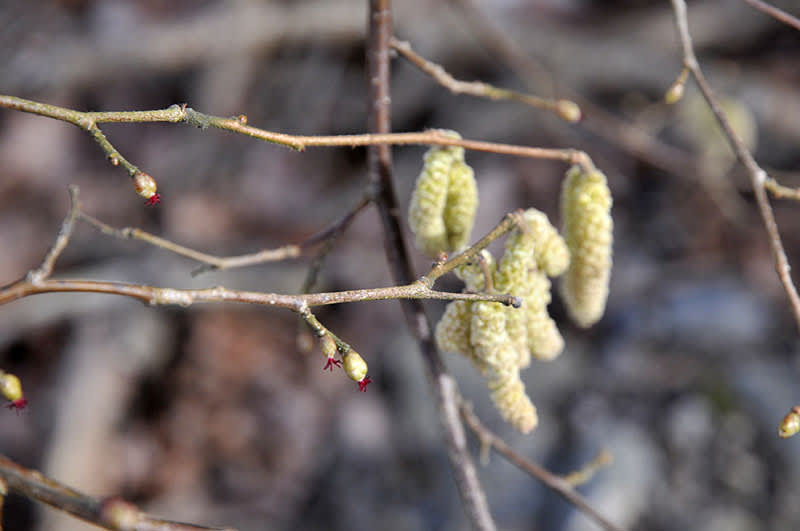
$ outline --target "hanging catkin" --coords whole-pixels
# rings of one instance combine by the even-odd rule
[[[598,321],[604,313],[608,292],[612,260],[613,222],[611,216],[612,197],[604,174],[596,170],[586,171],[577,165],[568,170],[563,186],[561,203],[564,236],[571,255],[571,261],[561,284],[561,292],[570,315],[579,326],[588,327]]]

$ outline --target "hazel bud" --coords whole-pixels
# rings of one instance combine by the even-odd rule
[[[357,382],[360,382],[364,380],[368,371],[368,366],[364,359],[355,351],[351,350],[345,355],[343,363],[344,369],[348,377]]]
[[[788,438],[794,435],[800,431],[800,406],[794,406],[791,410],[783,419],[778,428],[778,435],[782,438]]]
[[[575,102],[564,99],[560,99],[556,101],[555,110],[558,116],[569,123],[576,123],[581,121],[583,117],[581,109]]]
[[[153,205],[160,203],[160,194],[157,193],[157,184],[154,178],[148,174],[138,171],[133,175],[133,183],[136,193],[147,200],[146,204]]]
[[[23,398],[22,386],[20,380],[16,375],[8,373],[0,373],[0,394],[10,402],[15,402]]]

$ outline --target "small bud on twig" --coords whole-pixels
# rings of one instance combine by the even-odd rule
[[[146,205],[154,205],[161,202],[161,196],[157,192],[157,185],[155,179],[148,174],[138,171],[133,175],[133,183],[137,194],[146,199]]]

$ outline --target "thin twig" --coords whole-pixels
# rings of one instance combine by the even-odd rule
[[[392,38],[390,42],[391,47],[402,55],[409,61],[440,84],[455,94],[465,94],[495,100],[507,100],[519,102],[532,107],[547,110],[557,114],[560,118],[573,123],[581,120],[581,113],[577,104],[568,100],[558,100],[541,97],[508,89],[500,88],[481,81],[475,81],[469,82],[456,79],[441,66],[421,56],[413,50],[409,42]]]
[[[748,149],[733,129],[715,97],[697,61],[689,31],[685,0],[671,0],[674,9],[676,25],[683,51],[683,63],[690,71],[738,158],[746,168],[762,219],[768,235],[777,273],[788,297],[798,329],[800,329],[800,298],[791,277],[789,263],[781,239],[775,218],[765,188],[765,184],[769,176],[756,162]]]
[[[79,218],[94,227],[104,234],[121,239],[136,239],[204,264],[205,265],[193,271],[193,276],[208,270],[219,270],[293,258],[300,256],[301,252],[300,246],[291,244],[272,249],[267,249],[244,255],[228,257],[221,257],[200,252],[175,243],[137,228],[130,227],[118,228],[113,227],[81,211]]]
[[[302,293],[308,293],[312,291],[316,284],[318,276],[325,259],[332,249],[337,239],[347,228],[359,213],[369,205],[372,201],[370,194],[365,194],[345,215],[329,227],[310,237],[299,245],[304,246],[308,246],[323,241],[324,245],[315,258],[307,274],[300,291]]]
[[[491,446],[502,456],[522,470],[539,480],[552,490],[559,494],[603,528],[609,531],[622,531],[622,528],[612,523],[591,506],[588,501],[579,493],[573,487],[568,481],[550,472],[539,465],[532,462],[517,452],[490,430],[484,426],[468,404],[459,396],[459,409],[461,414],[468,426],[474,433],[482,444]]]
[[[760,0],[743,0],[756,9],[776,19],[777,20],[794,28],[800,31],[800,19],[780,9]]]
[[[492,531],[495,527],[486,498],[467,448],[464,428],[458,415],[455,399],[456,383],[447,372],[432,337],[432,324],[419,301],[409,301],[402,304],[409,328],[418,342],[437,406],[438,415],[443,428],[448,455],[457,488],[468,519],[475,530]],[[369,131],[380,135],[391,131],[389,41],[392,34],[391,0],[369,0],[367,48]],[[414,277],[399,218],[399,207],[393,184],[391,151],[388,146],[373,146],[368,149],[368,166],[369,178],[383,226],[385,249],[394,280],[401,284]]]
[[[204,129],[212,127],[241,134],[301,151],[309,147],[346,147],[388,145],[425,145],[460,146],[470,150],[541,159],[559,160],[571,164],[580,164],[590,171],[594,168],[590,158],[582,151],[571,149],[548,149],[454,138],[436,130],[405,133],[385,133],[350,135],[312,136],[292,135],[269,131],[246,125],[246,117],[225,118],[203,114],[183,105],[173,105],[164,110],[117,112],[83,112],[6,95],[0,95],[0,107],[31,113],[72,123],[91,133],[113,165],[122,165],[131,177],[141,171],[121,156],[97,127],[98,123],[120,122],[135,123],[153,122],[186,123]]]
[[[223,528],[206,527],[157,519],[140,512],[136,506],[116,498],[102,500],[90,497],[44,476],[35,470],[27,469],[0,455],[0,483],[4,483],[9,491],[15,491],[25,496],[64,511],[93,524],[107,529],[123,531],[179,531],[222,530]],[[223,529],[234,531],[229,528]]]
[[[800,200],[800,188],[796,188],[788,187],[779,183],[773,177],[767,177],[764,183],[765,188],[777,199],[787,199]]]
[[[74,222],[80,213],[77,187],[70,187],[71,206],[54,244],[40,266],[16,282],[0,287],[0,305],[31,295],[58,292],[87,292],[113,294],[131,297],[152,305],[176,305],[187,307],[193,304],[207,302],[237,302],[281,307],[300,312],[309,307],[360,301],[398,299],[481,300],[498,302],[519,307],[519,298],[509,294],[471,293],[453,293],[436,291],[431,288],[436,280],[473,256],[492,241],[510,230],[512,217],[507,217],[473,247],[444,264],[437,264],[424,276],[403,286],[295,295],[232,290],[220,286],[206,289],[174,289],[127,283],[72,279],[53,280],[49,278],[56,260],[69,241],[74,227]],[[93,219],[99,226],[108,227],[105,223]],[[176,245],[167,241],[169,250]]]
[[[580,468],[563,476],[564,480],[573,487],[576,487],[588,483],[600,469],[613,463],[613,455],[608,451],[603,448],[591,461]]]
[[[72,233],[74,229],[75,222],[80,213],[80,207],[78,199],[78,187],[74,186],[69,186],[70,203],[70,207],[67,215],[63,222],[56,239],[43,260],[39,268],[30,271],[27,276],[27,280],[34,284],[38,283],[48,278],[51,274],[56,261],[68,244]]]

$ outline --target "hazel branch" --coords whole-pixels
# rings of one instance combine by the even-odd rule
[[[579,106],[570,100],[545,98],[512,90],[501,88],[479,81],[468,82],[456,79],[440,65],[421,56],[414,51],[409,42],[391,38],[390,46],[423,72],[454,94],[466,94],[498,101],[502,100],[515,101],[536,108],[547,110],[554,113],[567,122],[575,123],[581,120],[582,114]]]
[[[462,417],[468,426],[478,438],[482,445],[490,446],[508,461],[538,480],[565,499],[607,531],[623,531],[623,529],[611,522],[590,505],[588,501],[577,491],[569,481],[554,474],[537,464],[532,462],[517,452],[499,437],[483,425],[470,406],[463,398],[459,397],[459,410]]]
[[[63,222],[58,234],[53,244],[47,253],[41,264],[37,269],[29,271],[27,275],[27,280],[34,284],[38,283],[48,278],[51,274],[56,261],[68,244],[75,226],[75,222],[80,215],[80,205],[78,199],[79,188],[75,186],[69,186],[70,203],[70,207],[67,215]]]
[[[767,177],[764,183],[765,188],[777,199],[791,199],[800,201],[800,188],[796,188],[788,187],[779,183],[773,177]]]
[[[594,476],[598,470],[609,465],[613,462],[613,457],[611,453],[606,450],[602,450],[588,463],[579,469],[563,476],[563,479],[572,486],[575,487],[588,483]]]
[[[754,8],[772,17],[777,20],[794,28],[800,31],[800,19],[780,9],[760,0],[743,0],[748,4]]]
[[[89,132],[99,144],[113,165],[122,165],[132,178],[141,171],[127,161],[108,141],[99,129],[96,124],[114,122],[137,123],[154,122],[187,123],[203,130],[212,127],[236,133],[302,151],[309,147],[345,147],[391,145],[425,145],[458,146],[472,150],[539,159],[559,160],[569,164],[580,164],[589,172],[595,167],[586,153],[573,149],[550,149],[453,138],[435,130],[405,133],[383,133],[352,135],[312,136],[291,135],[264,130],[246,124],[247,120],[245,115],[233,118],[216,117],[198,112],[184,105],[173,105],[164,110],[109,112],[83,112],[6,95],[0,95],[0,107],[31,113],[71,123]]]
[[[463,424],[459,418],[455,399],[456,384],[447,371],[431,332],[432,325],[422,304],[417,301],[406,301],[402,304],[409,330],[417,341],[442,427],[449,461],[455,483],[467,517],[473,529],[483,531],[492,531],[496,529],[485,495],[467,447]],[[391,104],[389,44],[392,34],[392,21],[391,0],[369,0],[367,39],[368,103],[368,128],[371,133],[388,133],[391,129]],[[368,175],[382,223],[386,256],[396,283],[404,283],[413,278],[413,271],[399,217],[399,206],[394,187],[391,150],[386,146],[373,146],[368,149]]]
[[[519,305],[518,297],[508,294],[472,293],[454,293],[431,290],[434,280],[454,267],[445,263],[436,265],[428,275],[406,285],[390,287],[294,295],[233,290],[222,287],[202,289],[178,289],[127,283],[72,279],[53,280],[49,278],[56,259],[69,242],[74,226],[74,221],[81,215],[77,187],[70,187],[71,206],[54,244],[40,267],[28,273],[24,278],[0,288],[0,304],[5,304],[23,297],[42,293],[65,292],[87,292],[113,294],[134,298],[151,305],[177,305],[185,307],[201,302],[237,302],[281,307],[300,312],[309,307],[360,301],[399,299],[425,299],[487,301],[498,302],[508,305]],[[505,218],[492,232],[477,243],[482,248],[508,230],[505,226],[509,221]],[[475,252],[458,255],[452,261],[457,265],[466,261]],[[105,223],[91,219],[102,227],[109,228]],[[169,242],[164,248],[181,247]]]
[[[137,228],[130,227],[118,228],[113,227],[81,211],[78,217],[104,234],[121,239],[134,239],[142,241],[154,246],[205,264],[191,273],[195,275],[205,271],[225,269],[260,263],[276,261],[298,257],[301,253],[301,246],[291,244],[272,249],[266,249],[258,252],[245,255],[230,257],[219,257],[194,250],[157,236]]]
[[[111,498],[102,500],[90,497],[49,478],[34,470],[27,469],[0,455],[0,504],[6,491],[15,491],[27,497],[49,505],[102,528],[121,531],[198,531],[202,530],[233,531],[229,528],[213,528],[157,519],[142,512],[134,505],[117,498]]]
[[[759,166],[746,146],[730,125],[729,120],[716,99],[708,82],[700,67],[695,54],[688,26],[685,0],[671,0],[675,16],[676,26],[683,51],[684,66],[690,71],[737,157],[746,168],[761,216],[768,235],[777,273],[789,300],[798,329],[800,329],[800,298],[791,277],[789,264],[774,215],[766,191],[765,184],[769,177],[766,171]]]

